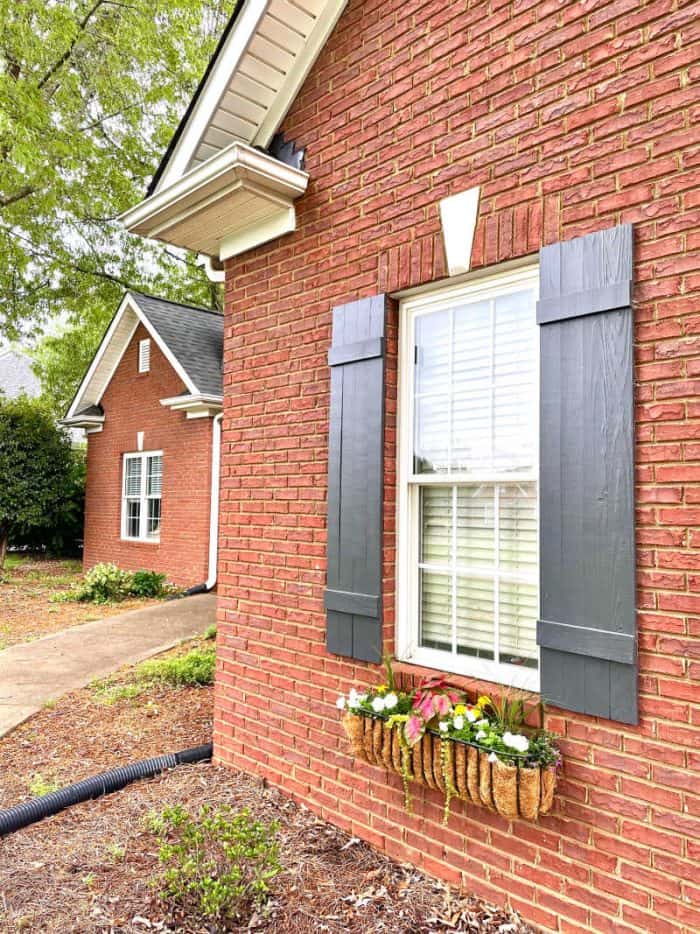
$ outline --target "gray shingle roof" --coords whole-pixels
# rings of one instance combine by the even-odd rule
[[[222,366],[223,360],[223,317],[220,313],[195,306],[184,305],[137,292],[130,292],[133,298],[201,394],[223,396]]]
[[[24,354],[11,350],[0,351],[0,393],[9,398],[15,398],[24,393],[32,398],[40,394],[40,381],[32,370],[30,358]]]

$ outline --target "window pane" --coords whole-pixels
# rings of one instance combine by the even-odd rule
[[[491,465],[492,433],[492,336],[490,302],[479,302],[461,306],[454,311],[454,330],[452,371],[451,470],[487,470]]]
[[[499,487],[499,563],[502,570],[536,575],[538,563],[537,494],[536,482],[527,482],[513,484],[504,484]]]
[[[162,455],[148,456],[147,491],[147,496],[160,496],[162,491]]]
[[[421,526],[421,559],[423,563],[429,563],[435,565],[448,565],[451,560],[452,522],[452,505],[453,487],[434,486],[421,488],[422,519]]]
[[[494,546],[494,487],[490,483],[470,486],[460,486],[457,490],[457,564],[463,567],[493,567],[495,561]]]
[[[494,386],[494,442],[493,456],[495,470],[526,470],[535,467],[537,437],[534,429],[537,385],[536,354],[536,331],[533,294],[529,290],[496,298],[494,303],[495,325]]]
[[[452,613],[451,578],[447,575],[423,571],[420,573],[421,583],[420,628],[420,645],[427,647],[452,652]]]
[[[538,612],[537,585],[533,583],[516,583],[501,579],[499,589],[499,643],[500,661],[534,668],[538,667],[538,655],[536,643],[536,623]]]
[[[140,518],[141,512],[140,501],[136,500],[129,500],[127,503],[127,514],[126,531],[127,537],[138,538],[140,535]]]
[[[464,577],[457,577],[456,593],[457,650],[459,654],[471,655],[489,659],[494,659],[494,593],[493,580]]]
[[[449,396],[429,396],[416,400],[415,419],[414,472],[419,473],[447,472],[449,453],[448,447],[449,437]]]
[[[147,532],[149,536],[155,536],[159,534],[161,521],[161,500],[159,499],[148,499]]]
[[[129,458],[125,461],[126,481],[126,496],[139,496],[141,491],[141,470],[142,462],[140,458]]]

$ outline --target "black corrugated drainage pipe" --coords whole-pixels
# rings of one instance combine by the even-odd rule
[[[212,758],[212,743],[177,752],[143,760],[121,767],[117,767],[100,774],[67,786],[62,789],[0,811],[0,837],[9,834],[49,816],[53,815],[70,806],[120,790],[138,779],[152,777],[167,769],[173,768],[178,765],[206,760]]]

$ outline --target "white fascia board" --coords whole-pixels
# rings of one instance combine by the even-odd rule
[[[267,11],[269,0],[244,0],[244,7],[223,48],[191,115],[187,126],[176,146],[156,189],[156,193],[168,187],[185,173],[215,111],[228,88],[232,75],[237,68],[251,41],[261,20]]]
[[[296,214],[294,206],[281,209],[272,216],[257,224],[254,228],[223,237],[220,243],[219,257],[222,261],[237,255],[296,229]]]
[[[241,143],[234,143],[219,154],[187,173],[166,189],[161,189],[118,218],[129,231],[151,237],[157,235],[164,240],[167,227],[192,213],[198,212],[246,181],[265,192],[268,198],[277,197],[282,204],[288,205],[305,191],[309,180],[308,173],[283,163],[268,154]]]
[[[95,428],[99,428],[100,430],[105,420],[105,415],[100,416],[76,416],[69,418],[61,419],[59,424],[72,428],[83,428],[88,429]]]
[[[281,91],[277,94],[253,140],[253,144],[267,148],[300,90],[308,74],[342,14],[347,4],[347,0],[329,0],[325,5],[302,50],[297,56],[293,65],[287,75]]]
[[[222,411],[223,401],[221,396],[205,394],[193,394],[170,397],[159,400],[161,405],[175,411],[184,411],[188,419],[213,416]]]

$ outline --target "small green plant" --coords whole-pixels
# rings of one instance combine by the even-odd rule
[[[81,880],[86,887],[90,888],[94,885],[96,878],[95,872],[88,872],[83,876]]]
[[[138,570],[132,576],[130,590],[130,594],[136,597],[145,598],[153,598],[160,597],[170,592],[170,588],[166,585],[166,575],[158,573],[154,571],[142,570]]]
[[[83,602],[92,602],[102,604],[125,599],[131,593],[132,575],[128,572],[122,570],[112,563],[103,563],[95,566],[86,573],[83,582],[73,593],[73,599]]]
[[[44,709],[51,710],[55,708],[57,704],[56,699],[50,698],[45,701],[43,705]]]
[[[95,682],[91,685],[95,699],[101,704],[107,706],[111,706],[122,700],[132,700],[139,697],[144,692],[144,686],[136,683],[116,684],[109,679]]]
[[[35,797],[40,797],[56,791],[61,787],[58,783],[46,780],[40,773],[35,773],[35,774],[29,784],[29,792]]]
[[[106,854],[112,862],[117,863],[123,860],[126,854],[125,846],[115,843],[108,845],[105,850]]]
[[[206,640],[215,640],[217,633],[217,628],[216,624],[212,624],[204,631],[203,638]]]
[[[159,858],[165,869],[150,881],[165,902],[208,920],[246,924],[255,909],[263,908],[268,898],[271,882],[281,870],[277,835],[278,825],[274,822],[268,825],[253,819],[247,809],[235,814],[228,805],[215,809],[205,805],[195,817],[179,805],[149,816],[148,825],[160,843]]]
[[[136,674],[139,681],[152,683],[157,682],[180,686],[207,685],[213,683],[216,656],[215,649],[211,648],[195,649],[183,656],[143,662],[138,668]]]

